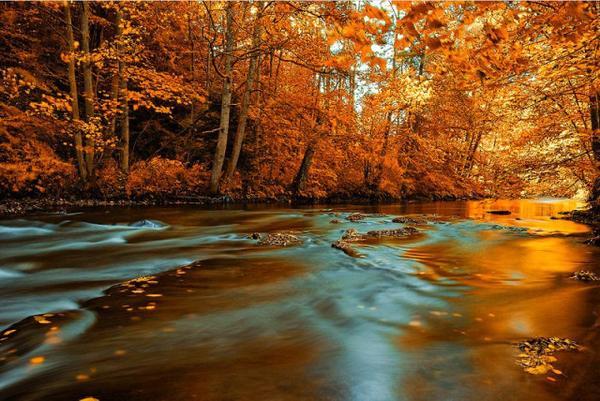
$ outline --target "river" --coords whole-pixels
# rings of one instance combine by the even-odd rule
[[[541,199],[484,201],[420,202],[374,206],[344,205],[291,208],[259,206],[244,208],[136,208],[83,210],[67,214],[38,214],[0,222],[0,365],[0,400],[79,400],[90,396],[101,401],[256,400],[448,401],[455,400],[600,400],[599,284],[570,280],[571,273],[580,269],[600,272],[600,249],[583,244],[589,227],[555,217],[582,205],[572,200]],[[571,337],[583,346],[582,351],[557,355],[560,374],[531,375],[518,366],[516,342],[535,336]],[[404,226],[390,220],[401,215],[423,217],[428,221],[414,226],[421,232],[410,237],[355,245],[362,256],[356,259],[330,246],[348,227],[363,232]],[[248,234],[293,231],[304,241],[301,245],[284,247],[259,246]],[[369,213],[364,220],[353,222],[344,219],[352,212]],[[510,215],[487,214],[492,209],[509,209]]]

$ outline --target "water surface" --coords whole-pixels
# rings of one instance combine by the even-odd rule
[[[575,201],[545,200],[410,203],[380,206],[324,206],[303,208],[259,207],[212,210],[190,208],[95,209],[69,214],[42,214],[0,222],[0,327],[11,332],[0,339],[0,400],[78,400],[90,395],[102,401],[120,400],[354,400],[358,401],[419,400],[599,400],[599,285],[570,281],[569,273],[582,269],[600,272],[600,252],[583,244],[588,228],[574,222],[550,219],[579,206]],[[563,373],[550,379],[525,373],[515,362],[518,352],[512,343],[533,336],[560,336],[574,339],[586,347],[581,353],[559,355],[556,365]],[[363,257],[353,258],[330,246],[348,227],[363,231],[402,227],[391,219],[397,215],[426,216],[430,223],[417,225],[421,234],[407,239],[373,242],[358,247]],[[250,232],[295,231],[304,241],[303,245],[284,248],[261,247],[247,237]],[[344,218],[351,212],[372,213],[364,221],[350,222]],[[485,213],[493,208],[511,210],[511,215],[498,216]]]

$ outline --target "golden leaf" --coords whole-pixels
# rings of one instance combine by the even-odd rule
[[[33,357],[28,361],[32,364],[40,364],[44,362],[45,361],[45,357],[41,356],[35,356],[37,357]]]
[[[533,367],[526,368],[525,371],[531,374],[539,375],[540,374],[544,374],[551,370],[552,369],[551,365],[544,364],[540,364],[540,365]]]

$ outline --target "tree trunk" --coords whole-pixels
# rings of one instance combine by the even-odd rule
[[[68,76],[70,88],[72,115],[73,122],[80,121],[78,98],[75,61],[75,50],[73,28],[69,1],[64,0],[64,8],[67,32],[67,38],[69,50]],[[83,148],[83,144],[80,127],[75,126],[75,148],[79,175],[83,182],[87,182],[87,172],[84,157]]]
[[[261,12],[259,12],[256,16],[252,39],[252,48],[255,52],[253,56],[251,57],[248,69],[246,86],[241,105],[239,119],[235,135],[231,157],[228,162],[226,175],[226,179],[230,179],[232,177],[237,165],[243,142],[246,128],[251,96],[258,62],[261,30],[260,22]]]
[[[118,62],[116,78],[117,88],[113,88],[113,95],[117,98],[119,112],[120,138],[120,169],[123,174],[127,175],[129,171],[129,120],[128,111],[127,88],[127,79],[125,69],[125,64],[122,60],[120,41],[121,41],[123,32],[121,11],[117,6],[115,18]],[[116,83],[113,80],[113,85]]]
[[[476,135],[473,142],[472,146],[471,146],[468,154],[464,172],[467,177],[469,176],[474,166],[475,156],[481,142],[482,136],[483,136],[481,131],[476,134]]]
[[[81,17],[81,25],[83,60],[82,64],[83,68],[84,90],[84,102],[87,122],[89,123],[94,116],[94,99],[92,77],[92,70],[90,60],[90,52],[89,17],[89,2],[82,2],[83,6],[83,11]],[[90,180],[94,181],[95,174],[94,169],[94,138],[92,134],[86,136],[86,145],[87,151],[85,152],[87,173]]]
[[[373,182],[371,190],[378,192],[381,185],[383,174],[385,161],[388,151],[390,135],[391,134],[393,118],[391,109],[386,116],[386,123],[384,135],[384,139],[381,150],[380,154],[379,161]],[[397,35],[394,35],[394,40],[392,45],[393,49],[392,56],[392,80],[394,80],[396,75],[396,45]]]
[[[252,159],[252,166],[253,176],[259,179],[260,173],[260,165],[262,156],[261,147],[262,140],[261,139],[263,134],[262,130],[265,100],[265,92],[263,89],[258,96],[258,115],[256,121],[254,134],[255,134],[253,158]],[[261,66],[263,59],[259,54],[259,58],[257,62],[257,74],[256,79],[257,87],[262,87],[261,80]]]
[[[296,195],[300,193],[304,189],[312,163],[315,151],[316,143],[313,141],[309,143],[306,149],[299,169],[294,179],[293,184],[293,193]]]
[[[121,97],[120,102],[120,112],[121,116],[120,120],[121,136],[121,154],[120,167],[123,174],[127,175],[129,171],[129,150],[130,138],[129,125],[128,102],[127,97],[128,93],[127,84],[127,77],[125,76],[123,63],[120,63],[119,71],[120,79],[120,93]]]
[[[292,190],[294,195],[297,195],[304,190],[305,186],[313,160],[313,159],[317,144],[320,138],[320,135],[318,131],[320,120],[318,113],[319,102],[321,90],[321,86],[323,75],[317,73],[316,80],[314,100],[312,122],[311,130],[313,137],[310,141],[304,153],[300,167],[292,183]]]
[[[119,111],[119,104],[120,96],[119,92],[121,75],[121,68],[120,53],[121,55],[120,42],[122,33],[121,20],[121,13],[117,4],[115,11],[115,18],[114,22],[115,28],[115,45],[117,57],[116,70],[112,78],[111,93],[111,97],[114,104],[113,115],[110,124],[110,131],[113,136],[116,136],[116,123]]]
[[[211,193],[217,193],[219,189],[219,182],[221,175],[226,150],[231,104],[232,67],[233,49],[234,42],[233,25],[233,2],[227,2],[226,11],[225,57],[224,63],[225,65],[225,76],[223,84],[223,89],[221,101],[221,111],[219,132],[210,181],[210,189]]]
[[[206,8],[207,16],[207,21],[205,22],[207,31],[206,37],[207,39],[207,43],[206,74],[206,89],[208,98],[208,102],[210,103],[212,91],[212,80],[211,76],[212,54],[213,51],[212,44],[210,37],[211,33],[211,17],[210,15],[212,6],[210,2],[203,2]]]
[[[599,210],[600,208],[600,92],[595,92],[590,97],[590,112],[592,135],[591,142],[592,140],[592,149],[597,170],[597,174],[590,196],[590,201],[594,209]]]
[[[191,14],[188,14],[188,39],[190,43],[191,51],[191,56],[190,69],[192,85],[195,89],[196,86],[195,73],[195,42],[193,34],[192,25]],[[190,124],[193,124],[195,120],[194,102],[192,101],[191,105],[190,114]]]

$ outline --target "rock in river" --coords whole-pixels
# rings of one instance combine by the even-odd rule
[[[364,214],[358,213],[352,213],[346,217],[346,221],[347,220],[354,222],[364,220],[365,216],[366,217]]]
[[[144,220],[137,221],[133,223],[132,223],[128,225],[132,227],[143,228],[162,228],[167,227],[167,224],[157,220],[144,219]]]
[[[400,238],[410,236],[418,233],[419,231],[413,227],[404,227],[404,228],[385,230],[377,230],[369,231],[366,233],[360,233],[356,230],[352,228],[345,231],[340,240],[333,242],[332,247],[341,250],[350,256],[357,257],[361,255],[352,247],[352,243],[364,241],[371,239],[392,238]]]
[[[407,224],[426,224],[427,220],[423,218],[416,217],[398,216],[393,219],[392,222],[396,223]]]
[[[574,272],[572,276],[570,276],[570,278],[581,281],[600,281],[600,276],[599,276],[593,272],[584,270],[579,270],[581,271]]]
[[[360,253],[353,248],[349,242],[341,240],[340,240],[333,242],[331,246],[334,248],[341,250],[348,255],[352,257],[359,257]]]
[[[288,246],[301,244],[302,240],[297,236],[292,234],[286,233],[268,233],[264,234],[256,233],[250,234],[250,238],[257,240],[259,245],[270,246]]]

